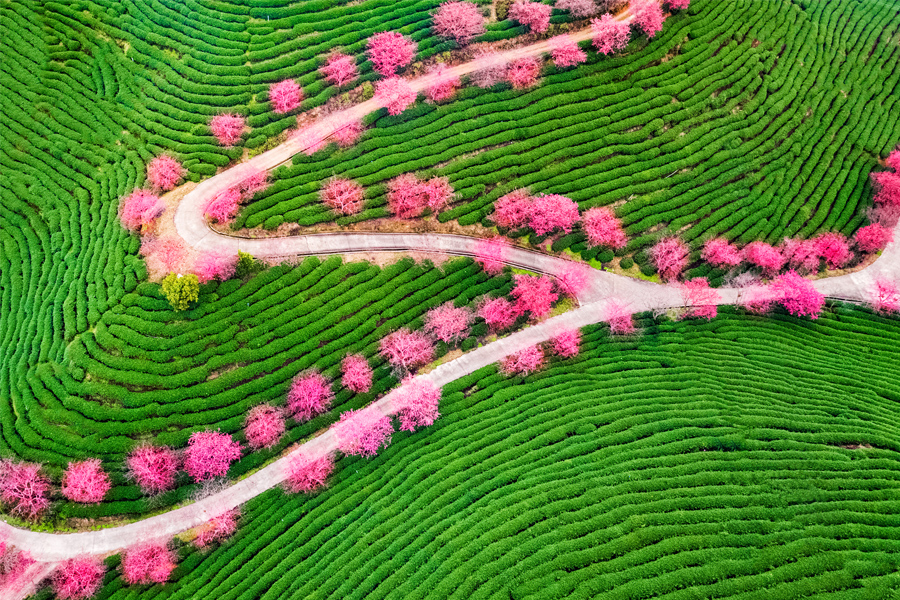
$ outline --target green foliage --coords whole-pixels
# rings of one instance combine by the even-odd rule
[[[634,264],[634,260],[630,257],[625,257],[620,260],[619,265],[622,269],[630,269]]]
[[[235,271],[235,277],[241,279],[253,274],[259,273],[265,268],[264,264],[256,259],[251,255],[242,251],[238,251],[238,260]]]
[[[177,311],[184,311],[188,309],[191,303],[195,302],[199,297],[199,280],[197,276],[193,274],[181,275],[183,274],[170,273],[163,280],[161,286],[161,291],[163,295],[169,302],[173,309]]]

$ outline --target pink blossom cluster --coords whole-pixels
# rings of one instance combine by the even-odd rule
[[[167,155],[161,155],[151,160],[147,167],[147,179],[153,188],[158,190],[167,191],[173,189],[178,182],[185,175],[185,170],[179,161],[172,157]]]
[[[121,201],[119,212],[119,217],[122,224],[127,230],[135,231],[152,225],[157,217],[163,212],[164,206],[160,198],[150,191],[142,189],[136,189]]]
[[[598,7],[593,0],[557,0],[555,3],[555,8],[569,12],[571,16],[579,19],[589,17],[595,15],[598,11]]]
[[[424,328],[426,332],[435,338],[450,344],[456,343],[467,337],[470,325],[474,319],[471,309],[467,307],[457,307],[450,301],[426,312],[424,320]]]
[[[409,65],[412,61],[417,50],[416,43],[397,32],[385,31],[374,35],[367,40],[367,54],[376,72],[385,77],[393,77],[399,69]]]
[[[535,2],[527,0],[515,0],[509,9],[508,14],[509,18],[521,24],[529,27],[531,33],[541,34],[547,31],[549,27],[552,8],[548,5],[540,2]]]
[[[611,333],[615,335],[629,335],[635,333],[637,329],[634,322],[633,313],[623,304],[614,300],[608,303],[606,310],[606,317],[605,321],[609,324]]]
[[[579,47],[577,42],[570,35],[559,35],[550,39],[551,51],[551,57],[554,63],[557,68],[564,68],[574,66],[583,63],[587,60],[587,54]],[[591,0],[584,0],[592,4]]]
[[[565,358],[575,357],[579,352],[581,340],[581,332],[576,329],[571,330],[566,330],[559,333],[550,340],[550,346],[555,355]]]
[[[184,466],[187,473],[197,482],[227,475],[229,469],[232,462],[241,457],[241,446],[227,434],[208,430],[193,433],[189,439],[188,446],[185,451]]]
[[[743,259],[740,250],[734,245],[724,238],[715,238],[705,242],[702,254],[702,258],[716,268],[730,268],[735,267],[741,263]]]
[[[344,53],[336,52],[329,56],[324,65],[320,68],[320,72],[325,76],[326,80],[336,86],[341,87],[357,79],[358,77],[358,71],[354,58]]]
[[[477,240],[475,246],[475,261],[479,263],[487,274],[496,275],[502,272],[506,261],[507,252],[510,245],[506,239],[500,236],[496,236],[491,238]]]
[[[678,237],[666,237],[655,244],[648,252],[648,254],[663,281],[674,281],[678,279],[688,263],[689,249],[687,245]]]
[[[648,37],[653,38],[656,34],[662,30],[666,17],[662,9],[661,3],[657,0],[631,0],[630,5],[631,12],[634,14],[634,22]]]
[[[62,478],[61,492],[65,498],[71,501],[81,503],[98,503],[102,501],[111,486],[110,477],[101,469],[101,461],[96,458],[78,462],[70,462]]]
[[[599,18],[595,18],[591,20],[591,27],[593,35],[593,39],[592,43],[598,52],[605,55],[611,54],[628,46],[631,34],[631,29],[628,22],[618,20],[609,13],[603,15]]]
[[[292,79],[288,79],[272,84],[269,89],[269,99],[275,112],[281,114],[287,113],[297,108],[303,100],[304,96],[303,92],[299,85]]]
[[[454,96],[461,85],[460,77],[452,74],[449,68],[444,63],[440,63],[429,69],[428,75],[434,78],[434,82],[426,88],[426,97],[431,101],[437,103],[448,99]]]
[[[400,430],[413,432],[417,427],[426,427],[432,425],[439,416],[438,409],[442,391],[430,381],[422,379],[411,379],[403,382],[402,386],[396,392],[395,406],[400,424]]]
[[[684,283],[681,287],[682,295],[685,305],[691,307],[684,315],[685,318],[703,318],[710,320],[716,316],[717,312],[717,306],[720,301],[720,296],[717,291],[709,286],[709,281],[705,278],[696,278]]]
[[[514,89],[525,89],[536,85],[541,68],[541,63],[539,59],[535,57],[524,57],[512,61],[508,64],[506,75],[507,81],[511,84]]]
[[[245,118],[242,116],[228,113],[215,116],[210,120],[210,128],[213,134],[217,139],[220,145],[227,147],[234,146],[240,139],[245,129]]]
[[[346,388],[355,393],[365,393],[371,390],[373,374],[371,367],[365,357],[359,354],[355,354],[346,356],[341,364],[342,376],[342,383]]]
[[[587,237],[587,242],[590,247],[602,246],[617,250],[626,246],[627,238],[621,223],[611,208],[605,207],[590,208],[583,215],[583,228]]]
[[[283,484],[285,490],[290,493],[309,493],[319,490],[327,485],[327,479],[334,470],[334,460],[329,454],[315,459],[306,456],[301,452],[292,456],[288,463],[287,470],[287,476]]]
[[[240,508],[234,508],[219,515],[211,519],[201,527],[199,532],[192,542],[195,547],[200,548],[205,548],[214,543],[221,542],[232,536],[236,530],[237,524],[237,520],[240,515]]]
[[[880,313],[885,314],[893,313],[895,314],[900,313],[900,290],[895,282],[884,278],[880,278],[876,280],[874,288],[871,293],[871,304],[874,310]]]
[[[514,306],[510,301],[503,297],[499,297],[485,300],[477,309],[477,315],[483,319],[492,332],[498,332],[507,329],[512,326],[517,319],[518,315]]]
[[[375,89],[375,97],[378,102],[387,109],[389,115],[395,116],[400,114],[416,100],[417,94],[405,79],[397,77],[393,77],[376,82]]]
[[[765,273],[771,275],[775,274],[783,268],[785,264],[785,259],[778,249],[767,243],[759,241],[755,241],[747,245],[744,249],[744,258],[748,263],[761,269]]]
[[[875,222],[860,228],[855,235],[854,241],[858,249],[863,252],[872,253],[883,250],[888,244],[893,241],[893,230],[877,222]]]
[[[582,263],[575,262],[571,262],[565,265],[557,275],[558,285],[559,291],[564,295],[575,298],[586,289],[590,281],[592,274],[592,268]]]
[[[130,585],[157,583],[165,583],[175,567],[176,557],[174,552],[164,544],[150,542],[127,548],[122,556],[121,567],[124,581]]]
[[[262,404],[252,408],[248,413],[245,419],[244,431],[248,443],[253,449],[269,448],[274,447],[285,432],[285,421],[283,413],[280,409],[269,404]]]
[[[475,52],[474,60],[483,66],[469,75],[469,79],[472,84],[481,88],[490,88],[505,80],[506,76],[506,62],[502,56],[496,51],[486,48],[482,48]]]
[[[334,398],[330,383],[322,374],[314,370],[300,374],[294,378],[287,396],[287,411],[297,422],[305,422],[329,409]]]
[[[403,174],[390,181],[387,186],[387,194],[388,208],[395,217],[403,219],[419,217],[427,209],[435,214],[442,210],[450,201],[453,196],[453,190],[446,178],[436,177],[426,180],[421,180],[412,174]]]
[[[237,187],[230,187],[220,191],[207,202],[204,211],[205,216],[212,221],[222,223],[226,223],[232,220],[237,214],[241,200],[241,194]]]
[[[793,316],[808,316],[813,319],[817,319],[824,306],[824,296],[816,290],[811,282],[793,271],[789,271],[785,274],[779,276],[770,284],[769,289],[773,299],[778,302]]]
[[[346,148],[354,144],[358,139],[364,129],[363,124],[359,121],[349,121],[337,126],[332,134],[332,136],[339,146]]]
[[[888,166],[893,171],[887,171],[872,173],[871,177],[876,193],[874,199],[876,205],[891,206],[900,206],[900,149],[891,152],[886,162]]]
[[[568,233],[579,220],[580,216],[577,203],[567,197],[556,194],[543,195],[533,198],[524,190],[516,190],[501,197],[496,201],[492,218],[497,225],[505,228],[514,229],[527,225],[533,229],[537,235],[545,235],[558,230]]]
[[[691,0],[665,0],[671,10],[683,10],[688,8]]]
[[[344,454],[354,456],[372,457],[376,455],[380,448],[385,447],[390,443],[391,436],[394,430],[390,417],[384,415],[374,406],[355,411],[348,411],[341,414],[339,422],[333,426],[339,450]]]
[[[35,520],[50,506],[49,495],[51,485],[49,478],[41,473],[41,464],[17,462],[8,459],[0,460],[0,501],[10,514],[26,519]]]
[[[12,584],[22,576],[35,561],[28,552],[23,552],[16,549],[12,546],[0,535],[0,590],[7,586]]]
[[[365,198],[365,192],[362,186],[356,182],[348,179],[335,177],[329,180],[321,190],[320,196],[324,204],[333,210],[343,215],[347,215],[359,213],[362,210]]]
[[[529,375],[541,369],[544,363],[545,358],[543,350],[538,346],[529,346],[518,352],[501,359],[500,364],[500,371],[507,376],[520,375]]]
[[[411,331],[406,328],[401,328],[382,339],[380,343],[380,355],[384,358],[396,369],[402,371],[409,371],[428,363],[433,359],[434,351],[433,343],[424,333],[417,331]]]
[[[142,445],[133,451],[126,460],[126,464],[129,474],[139,486],[143,493],[152,495],[171,489],[174,485],[179,463],[178,455],[170,448],[147,445]]]
[[[441,4],[433,19],[432,30],[437,36],[454,41],[461,45],[465,45],[469,43],[476,37],[485,32],[484,18],[477,5],[471,2],[453,0]]]
[[[511,293],[514,300],[514,310],[517,315],[521,315],[527,312],[535,319],[539,319],[550,313],[553,303],[560,297],[554,290],[554,281],[547,276],[535,276],[523,274],[515,274],[513,278],[515,283]]]
[[[201,283],[209,282],[214,280],[225,281],[233,277],[236,270],[238,259],[238,255],[214,250],[200,254],[197,259],[194,266],[194,271]]]
[[[51,577],[51,584],[57,599],[62,600],[84,600],[95,595],[100,588],[106,568],[102,561],[96,558],[84,557],[66,560],[58,566]]]

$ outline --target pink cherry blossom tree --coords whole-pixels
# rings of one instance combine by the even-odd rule
[[[269,89],[269,98],[276,113],[282,114],[287,113],[299,107],[304,97],[303,91],[297,83],[292,79],[287,79],[280,82],[272,84]]]
[[[533,200],[526,190],[519,189],[502,196],[494,203],[494,211],[490,218],[500,227],[511,229],[517,229],[527,224],[532,212]]]
[[[541,369],[544,363],[545,358],[543,350],[538,346],[529,346],[518,352],[503,358],[500,362],[500,370],[503,374],[508,376],[521,375],[525,376],[533,373]]]
[[[246,201],[250,199],[258,193],[263,191],[268,188],[271,184],[268,171],[253,167],[245,169],[244,175],[236,187],[240,191],[242,201]]]
[[[805,240],[794,238],[786,238],[781,245],[781,253],[785,265],[799,272],[810,273],[817,273],[820,269],[821,260],[817,244],[815,240]]]
[[[201,526],[196,536],[192,541],[193,545],[198,548],[206,548],[215,543],[221,542],[231,537],[237,529],[237,521],[240,516],[240,508],[234,508],[223,513],[211,519]]]
[[[143,228],[149,227],[164,210],[164,206],[160,198],[148,190],[136,189],[122,200],[119,209],[119,217],[123,227],[131,231],[136,231]]]
[[[362,186],[354,181],[343,178],[332,178],[325,185],[320,192],[320,196],[324,204],[333,210],[343,215],[347,215],[359,213],[362,210],[365,199],[365,192]]]
[[[287,476],[283,484],[285,491],[292,493],[311,493],[326,487],[328,478],[334,469],[334,458],[329,454],[316,458],[311,458],[299,451],[289,459],[287,470]]]
[[[778,249],[769,244],[759,241],[755,241],[747,245],[744,249],[744,257],[747,262],[759,268],[767,275],[773,275],[782,269],[785,263],[785,258]]]
[[[696,278],[686,282],[681,286],[682,296],[685,306],[692,307],[684,313],[683,318],[703,318],[710,320],[716,317],[717,313],[717,306],[720,300],[720,296],[716,290],[710,287],[707,278]]]
[[[449,344],[457,343],[467,336],[469,327],[474,319],[471,309],[467,307],[457,307],[451,302],[447,302],[427,312],[424,319],[425,325],[424,330],[434,337]]]
[[[587,238],[587,242],[590,247],[604,246],[617,250],[625,247],[627,243],[627,237],[622,227],[621,222],[615,215],[612,209],[607,207],[592,208],[585,212],[583,219],[583,227]]]
[[[876,279],[875,284],[870,293],[870,303],[873,309],[882,314],[895,314],[900,313],[900,290],[895,282],[883,277]]]
[[[568,11],[572,17],[579,19],[586,18],[595,15],[598,11],[598,7],[593,0],[558,0],[554,3],[556,9]]]
[[[857,248],[863,252],[873,253],[883,250],[889,243],[893,241],[893,231],[877,222],[860,228],[856,233],[854,239]]]
[[[598,52],[605,55],[611,54],[627,47],[631,34],[631,29],[628,22],[618,20],[609,13],[603,15],[599,18],[595,18],[591,20],[591,27],[593,35],[592,43]]]
[[[297,422],[305,422],[329,409],[334,398],[330,383],[319,371],[312,370],[301,374],[294,378],[287,396],[287,411]]]
[[[683,10],[688,8],[691,0],[665,0],[671,10]]]
[[[398,70],[410,64],[415,56],[417,49],[416,43],[397,32],[391,31],[386,31],[374,35],[367,40],[367,56],[372,63],[375,71],[385,77],[393,77]]]
[[[569,233],[580,218],[580,213],[577,204],[569,198],[556,194],[537,196],[533,202],[528,225],[539,235],[544,235],[559,230]]]
[[[477,240],[475,244],[475,261],[479,263],[487,274],[496,275],[501,273],[504,267],[509,246],[509,242],[504,237],[496,236],[491,238]]]
[[[328,82],[338,87],[341,87],[358,79],[358,72],[355,59],[347,54],[336,52],[329,56],[325,63],[319,70],[325,77]]]
[[[515,283],[511,293],[515,300],[514,309],[518,316],[527,312],[535,319],[540,319],[550,312],[553,304],[558,298],[558,294],[554,290],[553,280],[546,276],[535,276],[523,274],[517,274],[513,276]]]
[[[830,269],[838,269],[844,267],[853,258],[853,254],[849,246],[849,242],[845,236],[837,232],[829,232],[818,235],[814,240],[817,255],[826,261],[826,266]]]
[[[769,291],[773,298],[783,306],[792,316],[808,316],[812,319],[817,319],[824,306],[824,296],[816,290],[811,282],[793,271],[788,272],[775,278],[769,287]]]
[[[176,555],[166,544],[162,543],[149,542],[130,547],[123,552],[121,563],[121,568],[124,582],[129,585],[160,583],[165,583],[176,566]]]
[[[637,331],[632,312],[623,304],[614,300],[607,305],[605,321],[609,324],[611,334],[616,335],[628,335],[633,334]]]
[[[471,73],[469,77],[470,82],[477,87],[486,89],[492,87],[505,80],[506,76],[506,61],[498,52],[485,48],[476,51],[474,59],[480,67]]]
[[[405,80],[398,77],[393,77],[388,79],[382,80],[376,83],[375,93],[375,97],[380,104],[386,108],[389,114],[395,116],[400,114],[409,106],[415,102],[417,94]]]
[[[8,512],[15,516],[30,520],[36,520],[46,511],[49,505],[50,480],[41,473],[41,464],[17,462],[7,459],[0,461],[0,501]]]
[[[241,191],[236,187],[230,187],[220,191],[207,202],[204,211],[205,216],[212,221],[222,223],[230,222],[237,214],[241,200]]]
[[[403,372],[412,370],[428,363],[433,359],[434,351],[433,343],[424,333],[417,331],[413,332],[406,328],[401,328],[382,339],[380,345],[380,355],[384,358],[397,370]]]
[[[582,263],[570,262],[563,267],[557,275],[558,288],[561,294],[574,298],[588,287],[592,274],[592,268]]]
[[[469,43],[475,38],[483,34],[485,30],[484,19],[476,3],[452,0],[441,4],[433,19],[432,31],[437,36],[457,42],[461,46]]]
[[[430,209],[432,213],[436,214],[446,207],[453,197],[453,189],[446,177],[434,177],[421,183],[421,188],[425,203],[425,208]]]
[[[666,17],[658,0],[631,0],[630,4],[630,8],[635,17],[634,22],[648,37],[653,38],[657,33],[661,31]]]
[[[581,341],[581,332],[576,329],[562,331],[550,340],[550,346],[555,355],[565,358],[575,357],[579,352]]]
[[[80,557],[63,561],[52,574],[51,581],[53,590],[58,600],[84,600],[95,595],[99,590],[106,568],[102,561],[96,558],[86,557]]]
[[[201,283],[205,283],[213,280],[226,281],[234,276],[239,255],[221,251],[212,250],[201,253],[195,262],[194,271]]]
[[[412,218],[420,216],[427,208],[436,213],[443,209],[452,197],[453,190],[446,178],[437,177],[426,181],[421,181],[413,174],[403,174],[390,181],[387,186],[388,209],[398,218]]]
[[[158,190],[167,191],[173,189],[176,185],[184,176],[186,172],[179,161],[168,155],[161,155],[156,157],[147,164],[147,179],[153,188]]]
[[[346,455],[353,456],[374,457],[380,449],[389,445],[394,428],[390,417],[384,415],[375,407],[369,407],[364,409],[342,413],[339,422],[334,425],[333,429],[339,450]]]
[[[542,34],[548,30],[550,24],[551,6],[538,2],[534,2],[526,0],[516,0],[510,7],[508,13],[509,18],[521,24],[529,27],[531,33]]]
[[[355,393],[366,393],[371,389],[373,376],[372,370],[366,358],[360,354],[355,354],[346,356],[341,364],[342,376],[342,383],[346,388]]]
[[[877,223],[888,228],[894,228],[900,221],[900,204],[892,205],[884,204],[880,204],[870,207],[867,211],[867,216],[872,223]]]
[[[232,147],[240,140],[246,126],[244,117],[230,113],[214,116],[210,122],[210,128],[213,134],[217,139],[220,145],[227,147]]]
[[[659,273],[660,277],[663,281],[676,281],[681,275],[682,271],[686,268],[688,263],[689,249],[687,245],[678,237],[667,237],[662,239],[648,251],[648,255]]]
[[[351,146],[357,141],[364,129],[364,127],[360,121],[350,121],[338,125],[332,134],[332,136],[339,146],[345,148]]]
[[[185,452],[184,466],[187,473],[197,482],[226,476],[232,462],[240,458],[241,454],[240,444],[233,440],[228,434],[208,430],[193,433],[189,439],[188,446]]]
[[[871,178],[876,191],[874,199],[876,204],[882,204],[890,206],[895,206],[900,205],[900,173],[885,171],[871,174]]]
[[[91,459],[83,461],[69,463],[62,480],[61,491],[64,497],[73,502],[94,504],[102,501],[111,486],[110,477],[102,470],[100,459]]]
[[[454,96],[461,85],[460,78],[452,74],[445,64],[440,63],[429,69],[428,74],[434,78],[434,83],[427,87],[426,92],[426,97],[431,101],[437,103],[448,99]]]
[[[563,34],[554,37],[549,40],[552,49],[551,56],[555,66],[558,68],[565,68],[584,63],[587,59],[586,53],[579,47],[577,42],[571,36]],[[591,4],[591,0],[585,0]]]
[[[252,408],[248,413],[245,420],[245,434],[248,444],[254,449],[269,448],[274,447],[285,432],[285,419],[281,410],[268,404],[262,404]]]
[[[510,301],[503,297],[485,300],[477,309],[477,315],[483,319],[492,332],[498,332],[507,329],[513,325],[517,317],[516,309]]]
[[[432,425],[440,415],[438,411],[442,390],[429,380],[417,378],[406,380],[396,392],[394,401],[400,425],[400,430],[413,432],[418,427],[426,427]]]
[[[0,534],[0,590],[7,586],[11,585],[20,578],[35,561],[28,552],[19,551],[6,541],[4,537]]]
[[[179,465],[178,456],[170,447],[162,446],[141,445],[126,458],[126,465],[130,476],[139,486],[143,493],[150,495],[157,494],[170,489],[174,486],[176,476]]]
[[[541,67],[540,61],[534,57],[524,57],[512,61],[508,64],[506,76],[510,84],[516,89],[525,89],[533,86],[537,84],[537,79],[540,73]]]
[[[707,241],[704,245],[702,253],[702,258],[714,267],[728,269],[738,266],[742,261],[742,256],[739,249],[724,238],[715,238]]]
[[[145,258],[148,267],[151,271],[160,272],[170,272],[179,271],[186,254],[186,249],[182,238],[162,237],[144,237],[141,241],[139,254]]]

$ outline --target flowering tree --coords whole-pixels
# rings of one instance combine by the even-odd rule
[[[289,459],[287,469],[287,476],[283,484],[285,491],[292,493],[309,493],[319,490],[327,485],[327,479],[334,469],[334,458],[330,455],[325,455],[318,458],[311,458],[299,451]]]
[[[612,209],[607,207],[592,208],[585,212],[583,219],[583,228],[587,237],[587,242],[590,247],[604,246],[617,250],[627,246],[627,237],[622,227],[621,222],[615,215]]]
[[[541,69],[541,63],[536,57],[524,57],[513,61],[508,64],[506,77],[510,84],[516,89],[524,89],[536,85],[538,76]]]
[[[619,20],[607,13],[598,18],[591,19],[591,27],[593,35],[592,43],[598,52],[602,54],[607,55],[623,49],[627,46],[631,35],[629,22]]]
[[[359,354],[355,354],[346,356],[341,364],[342,376],[342,382],[345,387],[355,393],[365,393],[371,390],[373,374],[371,367],[365,357]]]
[[[829,269],[836,269],[844,267],[853,258],[853,254],[850,249],[848,240],[845,236],[837,232],[829,232],[818,235],[814,240],[817,255],[825,260],[826,264]]]
[[[558,229],[568,234],[580,218],[578,206],[572,199],[556,194],[537,196],[533,202],[528,225],[539,235],[545,235]]]
[[[341,414],[340,419],[333,427],[339,451],[347,455],[362,456],[367,458],[374,457],[380,448],[388,446],[394,429],[390,417],[384,415],[374,407],[353,411],[348,411]]]
[[[287,396],[287,409],[296,421],[301,422],[307,421],[329,409],[334,397],[331,386],[326,378],[320,373],[316,371],[312,371],[295,376]]]
[[[151,160],[147,167],[147,179],[151,186],[155,189],[166,191],[173,189],[181,178],[183,178],[185,171],[180,162],[168,155],[161,155]]]
[[[633,313],[623,304],[617,301],[610,301],[606,310],[606,317],[605,321],[609,324],[611,333],[615,335],[629,335],[636,332],[636,327],[634,322]]]
[[[547,314],[552,310],[552,305],[558,298],[558,294],[554,292],[554,283],[548,276],[534,276],[522,274],[517,274],[513,276],[515,284],[511,294],[515,300],[514,309],[517,316],[529,311],[534,319],[539,319]]]
[[[471,2],[455,1],[443,2],[434,16],[432,30],[436,36],[455,41],[460,45],[465,45],[469,43],[476,37],[484,33],[485,29],[483,17],[477,5]]]
[[[814,240],[805,240],[793,238],[786,238],[783,243],[781,249],[781,254],[785,264],[792,269],[808,273],[815,273],[819,271],[821,260],[816,241]]]
[[[488,327],[494,332],[502,331],[512,326],[517,317],[516,310],[513,304],[502,297],[487,300],[481,304],[477,310],[477,315],[485,320]]]
[[[137,545],[126,549],[122,556],[121,565],[124,580],[128,585],[159,583],[165,583],[175,567],[176,555],[166,544],[150,542]]]
[[[426,181],[421,181],[413,174],[403,174],[390,181],[387,186],[387,197],[389,210],[398,218],[412,218],[420,216],[427,208],[436,213],[443,209],[452,197],[453,191],[446,178],[433,178]]]
[[[271,184],[268,171],[253,167],[245,168],[244,175],[236,187],[240,191],[242,201],[248,200],[258,193],[268,188]]]
[[[421,183],[421,189],[425,202],[425,208],[429,209],[435,214],[442,210],[449,203],[453,196],[453,189],[446,177],[434,177]]]
[[[300,104],[304,97],[303,91],[297,83],[293,79],[288,79],[271,85],[269,89],[269,98],[276,113],[284,114],[297,108]]]
[[[339,52],[335,52],[329,56],[325,63],[319,70],[325,77],[328,82],[336,86],[341,87],[357,79],[358,77],[358,72],[355,60],[353,57]]]
[[[568,11],[572,17],[580,19],[592,16],[598,12],[598,8],[593,0],[558,0],[554,3],[556,9]]]
[[[900,204],[892,205],[884,204],[881,204],[870,207],[867,211],[867,216],[872,223],[877,223],[885,227],[892,228],[896,226],[900,220]]]
[[[22,576],[35,561],[28,552],[19,551],[13,547],[0,535],[0,590],[7,586],[12,584]]]
[[[238,212],[241,199],[241,191],[236,187],[230,187],[220,191],[207,202],[204,211],[205,216],[212,221],[222,223],[226,223],[232,220]]]
[[[110,477],[102,470],[100,459],[90,459],[82,462],[70,462],[63,476],[61,490],[64,497],[70,501],[82,503],[97,503],[102,501],[111,486]]]
[[[716,268],[732,268],[738,266],[742,261],[742,257],[739,249],[724,238],[715,238],[707,241],[704,245],[702,253],[702,258]]]
[[[224,541],[233,535],[236,530],[237,524],[237,520],[240,515],[240,508],[234,508],[219,515],[210,520],[201,527],[196,536],[192,542],[195,547],[200,548],[205,548],[214,543]]]
[[[570,262],[557,274],[558,286],[560,293],[575,298],[586,289],[590,281],[592,274],[592,268],[582,263]]]
[[[201,283],[205,283],[217,279],[224,282],[234,276],[236,270],[238,255],[219,251],[208,251],[201,254],[197,259],[194,269],[196,275]]]
[[[365,198],[365,193],[363,187],[359,184],[351,180],[342,178],[332,178],[325,185],[320,192],[320,196],[324,204],[333,210],[344,215],[356,214],[362,210]]]
[[[854,239],[857,248],[863,252],[877,252],[883,250],[893,239],[893,231],[877,222],[860,228],[856,233]]]
[[[221,114],[212,118],[210,122],[210,128],[213,134],[217,139],[220,145],[227,147],[233,146],[240,140],[245,128],[245,120],[243,116],[231,114]]]
[[[474,318],[471,310],[466,307],[457,307],[451,302],[447,302],[427,312],[425,316],[425,330],[432,336],[449,344],[459,342],[467,336],[469,327]]]
[[[440,63],[429,69],[428,74],[434,78],[434,83],[426,88],[426,97],[431,101],[437,103],[448,99],[454,96],[461,84],[460,78],[452,74],[445,64]]]
[[[151,226],[154,221],[164,210],[164,206],[160,198],[147,190],[136,189],[122,200],[119,209],[119,217],[122,224],[128,230],[132,231]]]
[[[824,305],[824,296],[816,290],[812,283],[793,271],[789,271],[785,274],[779,276],[770,284],[769,289],[773,299],[781,304],[793,316],[808,316],[813,319],[817,319]]]
[[[661,240],[649,250],[648,254],[651,260],[658,271],[663,281],[673,281],[678,279],[688,263],[689,248],[680,238],[674,237],[668,237]]]
[[[413,432],[418,427],[426,427],[432,425],[440,415],[438,409],[442,390],[429,380],[420,379],[408,379],[396,392],[394,403],[400,423],[400,430]]]
[[[894,313],[895,314],[900,313],[900,291],[896,283],[885,278],[880,278],[876,280],[875,285],[871,292],[871,298],[870,302],[873,309],[878,312],[884,314]]]
[[[405,67],[411,63],[417,51],[417,44],[397,32],[389,31],[375,34],[367,40],[367,54],[376,72],[385,77],[393,77],[398,69]]]
[[[521,24],[529,27],[532,33],[542,34],[547,31],[549,27],[552,8],[548,5],[538,2],[533,2],[526,0],[516,0],[510,7],[508,12],[509,18]]]
[[[764,242],[756,241],[747,245],[744,249],[745,260],[749,263],[762,269],[764,273],[771,275],[776,273],[782,269],[785,263],[785,258],[778,249]]]
[[[332,134],[333,139],[342,147],[348,147],[354,144],[358,139],[364,129],[363,124],[359,121],[349,121],[338,125]]]
[[[245,420],[245,435],[250,446],[255,449],[268,448],[275,446],[285,431],[285,420],[281,410],[268,404],[262,404],[252,408],[248,413]]]
[[[564,68],[574,66],[583,63],[587,60],[587,55],[569,35],[558,35],[549,40],[552,49],[551,56],[555,66],[558,68]],[[590,0],[586,0],[591,4],[594,4]]]
[[[176,454],[171,448],[146,445],[142,445],[133,451],[126,460],[126,464],[129,474],[140,487],[143,493],[151,495],[171,489],[174,485],[176,475],[179,465],[179,461]]]
[[[707,278],[696,278],[684,283],[681,287],[682,295],[684,303],[692,308],[684,313],[684,318],[703,318],[710,320],[716,316],[717,312],[717,306],[720,300],[720,296],[716,290],[710,287]]]
[[[874,199],[875,203],[894,206],[900,205],[900,173],[887,171],[870,174],[876,193]]]
[[[469,75],[471,83],[481,88],[489,88],[505,80],[506,76],[506,62],[498,52],[488,49],[480,49],[475,54],[474,59],[480,67]]]
[[[671,10],[683,10],[688,8],[691,0],[665,0]]]
[[[375,96],[379,103],[386,108],[389,114],[395,116],[400,114],[416,100],[417,94],[405,80],[398,77],[393,77],[388,79],[382,80],[376,83]]]
[[[553,352],[560,357],[567,358],[576,356],[579,352],[581,340],[581,332],[576,329],[563,331],[550,340],[550,346]]]
[[[227,475],[228,470],[232,462],[240,458],[241,454],[240,444],[233,440],[228,434],[208,430],[193,433],[189,439],[188,446],[185,452],[184,466],[187,473],[197,482]]]
[[[494,211],[491,216],[492,220],[500,227],[511,229],[516,229],[525,225],[528,223],[532,210],[533,201],[527,191],[520,189],[501,196],[494,204]]]
[[[477,240],[475,244],[475,261],[479,263],[487,274],[496,275],[502,272],[506,259],[507,250],[509,247],[509,242],[503,237],[498,236],[490,238]]]
[[[86,557],[67,560],[60,564],[54,572],[51,578],[52,588],[58,600],[83,600],[94,596],[100,588],[106,568],[100,559]]]
[[[503,374],[508,376],[519,375],[528,375],[541,369],[545,359],[543,351],[539,346],[529,346],[518,352],[501,359],[500,364],[500,370]]]
[[[402,371],[408,371],[428,363],[432,360],[434,353],[434,348],[430,339],[422,332],[412,332],[404,327],[390,334],[380,341],[380,354],[396,369]]]
[[[665,19],[661,4],[656,0],[631,0],[630,5],[631,11],[635,17],[634,22],[648,37],[653,38],[656,34],[662,30]]]
[[[50,480],[41,473],[41,465],[34,463],[22,463],[9,460],[0,460],[0,501],[12,515],[31,520],[37,519],[49,506]]]

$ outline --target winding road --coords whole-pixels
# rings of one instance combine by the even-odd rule
[[[174,214],[176,231],[190,247],[203,251],[247,252],[260,258],[382,251],[430,252],[474,256],[477,239],[458,235],[375,233],[328,233],[290,237],[255,239],[223,235],[209,228],[203,213],[206,202],[222,190],[238,183],[253,170],[271,170],[332,135],[338,128],[381,108],[375,98],[327,116],[277,147],[200,183],[183,197]],[[335,453],[337,446],[333,430],[327,430],[290,453],[219,493],[180,508],[130,524],[82,533],[64,534],[28,531],[0,522],[0,535],[38,561],[14,587],[0,591],[0,599],[28,596],[58,561],[81,555],[107,555],[144,540],[166,540],[242,504],[282,482],[286,476],[285,468],[292,455],[299,452],[312,457]],[[460,356],[419,377],[442,386],[524,348],[547,340],[563,329],[576,328],[606,320],[612,299],[623,303],[636,312],[683,306],[682,289],[676,285],[663,285],[593,270],[587,287],[578,296],[580,307]],[[856,273],[814,281],[816,288],[826,296],[856,302],[865,302],[877,277],[900,280],[900,247],[893,241],[873,264]],[[509,248],[506,262],[514,266],[557,276],[572,262],[521,248]],[[501,53],[503,61],[545,54],[551,49],[547,40]],[[366,408],[388,415],[395,413],[395,390]],[[453,74],[461,76],[488,66],[490,59],[481,59],[451,68]],[[744,290],[719,287],[720,304],[736,304]],[[408,81],[419,92],[435,82],[433,76],[428,75]],[[578,42],[591,38],[590,28],[569,34]],[[633,19],[626,11],[616,17],[625,22]],[[900,226],[894,236],[900,238]]]

